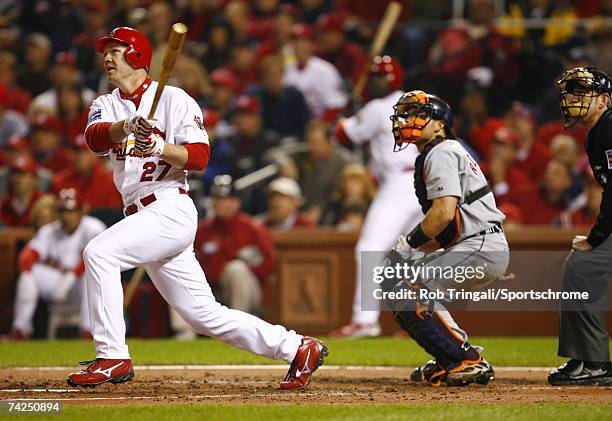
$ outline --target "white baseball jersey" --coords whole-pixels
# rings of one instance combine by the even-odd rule
[[[335,109],[344,108],[348,102],[348,96],[344,88],[342,77],[334,65],[318,57],[314,56],[307,61],[305,66],[301,68],[296,64],[290,64],[285,69],[284,78],[287,85],[293,86],[297,89],[304,95],[306,103],[311,113],[313,118],[317,118],[324,114],[328,109]]]
[[[394,112],[393,107],[404,92],[398,90],[382,98],[371,100],[353,116],[343,121],[343,127],[346,134],[354,144],[369,142],[371,158],[368,165],[372,173],[378,180],[382,180],[394,173],[409,171],[414,169],[414,163],[418,154],[416,146],[412,145],[399,152],[394,152],[394,137],[392,133],[392,124],[390,117]]]
[[[39,255],[41,263],[46,263],[51,266],[63,269],[74,269],[81,263],[83,251],[90,240],[105,230],[106,226],[99,220],[93,217],[85,215],[77,228],[72,234],[68,234],[63,228],[60,221],[55,221],[41,227],[28,244],[30,248],[36,251]]]
[[[139,157],[134,154],[135,137],[132,133],[122,142],[109,151],[114,170],[114,182],[123,199],[124,204],[128,205],[160,188],[180,187],[188,191],[187,171],[174,167],[157,156]],[[202,111],[193,98],[180,88],[169,86],[165,86],[155,114],[156,123],[154,133],[163,137],[168,144],[208,143],[208,136],[203,125]],[[158,82],[152,81],[142,95],[138,107],[129,99],[122,98],[118,87],[109,94],[103,95],[94,100],[90,108],[88,125],[101,122],[114,122],[126,119],[137,113],[146,117],[151,107]]]

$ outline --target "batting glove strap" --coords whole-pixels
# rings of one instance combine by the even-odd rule
[[[165,146],[165,142],[161,136],[154,136],[150,138],[138,138],[136,139],[134,148],[139,156],[159,156],[163,153]]]
[[[142,116],[136,114],[131,117],[125,120],[124,121],[123,130],[126,135],[134,134],[138,138],[146,138],[150,136],[153,132],[155,125],[154,120],[149,120]]]

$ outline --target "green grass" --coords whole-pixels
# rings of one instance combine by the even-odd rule
[[[478,404],[433,404],[404,405],[314,405],[292,406],[275,404],[271,405],[241,405],[207,404],[123,406],[108,407],[65,406],[62,418],[96,420],[136,420],[167,419],[180,420],[201,419],[212,420],[243,419],[254,420],[287,419],[292,421],[307,420],[361,420],[365,419],[388,420],[403,420],[407,419],[434,420],[464,419],[469,420],[523,420],[527,419],[550,420],[599,420],[608,419],[612,410],[612,405],[566,404],[530,404],[522,405],[510,404],[506,405]],[[58,420],[57,414],[45,417],[36,417],[40,419]]]
[[[135,363],[140,365],[159,364],[279,364],[274,361],[239,350],[215,340],[205,339],[184,342],[167,339],[145,340],[133,339],[128,341],[131,355]],[[330,355],[325,364],[344,365],[367,365],[414,366],[428,359],[427,354],[410,339],[378,338],[358,340],[326,340],[330,350]],[[66,340],[64,341],[25,341],[0,344],[0,367],[35,366],[68,366],[80,361],[95,358],[93,342],[84,340]],[[556,356],[557,338],[510,338],[484,337],[473,338],[471,342],[485,347],[485,357],[496,366],[556,366],[563,360]]]

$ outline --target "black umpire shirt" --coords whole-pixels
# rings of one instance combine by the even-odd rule
[[[585,143],[585,149],[588,155],[590,165],[597,180],[603,189],[602,201],[600,207],[600,212],[593,226],[587,239],[588,243],[595,248],[608,238],[612,231],[612,109],[608,109],[600,118],[594,127],[590,129],[587,135]]]

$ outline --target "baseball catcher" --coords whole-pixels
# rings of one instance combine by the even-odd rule
[[[420,153],[415,162],[415,191],[425,217],[407,236],[401,236],[393,253],[415,264],[416,252],[424,256],[417,262],[425,267],[448,269],[461,273],[471,272],[466,268],[472,268],[474,276],[449,278],[441,275],[442,271],[422,271],[418,278],[410,279],[409,286],[418,292],[415,300],[405,300],[385,303],[394,310],[394,318],[434,359],[413,371],[411,381],[428,381],[433,387],[442,385],[459,386],[473,383],[486,384],[494,377],[494,371],[490,364],[481,357],[482,348],[470,345],[467,334],[458,326],[442,303],[447,300],[448,289],[471,289],[494,281],[504,274],[508,264],[508,246],[502,227],[504,216],[497,208],[493,195],[479,166],[459,142],[453,139],[451,108],[437,96],[420,91],[412,91],[404,94],[393,107],[395,111],[391,118],[396,151],[401,151],[414,143]],[[428,291],[440,292],[444,299],[420,299]]]

